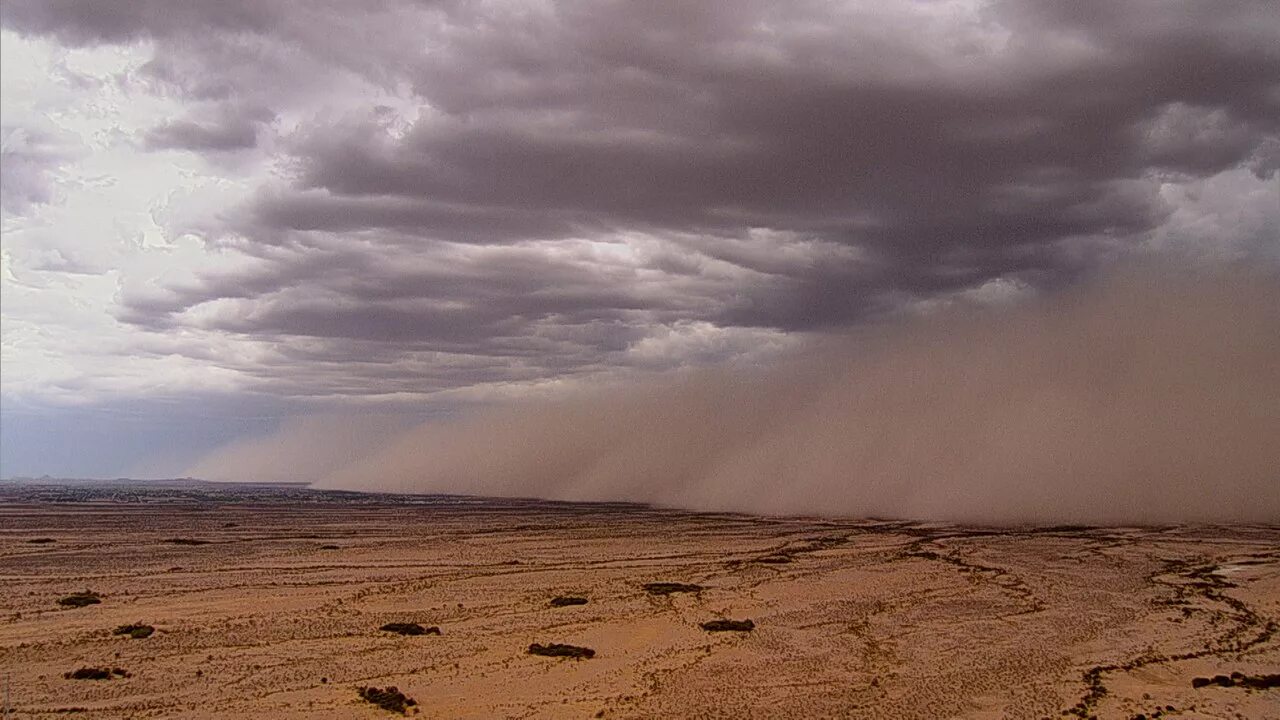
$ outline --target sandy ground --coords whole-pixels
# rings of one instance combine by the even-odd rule
[[[1196,677],[1280,674],[1280,527],[989,530],[891,522],[764,518],[670,512],[631,507],[508,502],[427,502],[294,491],[245,493],[40,490],[0,487],[0,682],[8,681],[13,717],[151,717],[372,718],[393,716],[359,697],[359,686],[395,687],[416,701],[416,717],[465,718],[943,718],[1280,718],[1280,689],[1192,685]],[[595,649],[591,660],[557,659],[527,654],[530,643],[567,643]],[[407,637],[379,631],[384,623],[401,621],[439,627],[442,634]],[[85,666],[123,669],[128,677],[74,681],[63,674]],[[706,632],[699,624],[718,618],[754,620],[752,632]],[[652,595],[642,586],[655,581],[704,585],[699,593]],[[57,599],[83,589],[102,594],[101,604],[64,608]],[[157,631],[143,640],[111,634],[125,623],[150,623]],[[573,594],[588,598],[586,605],[552,608],[551,597]]]

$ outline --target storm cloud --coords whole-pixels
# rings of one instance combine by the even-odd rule
[[[6,397],[44,408],[135,398],[173,404],[208,392],[333,415],[352,409],[418,413],[702,366],[752,367],[856,329],[946,308],[1029,302],[1137,258],[1276,266],[1280,252],[1280,19],[1271,2],[775,2],[354,3],[46,2],[6,0],[0,13],[9,48],[32,48],[58,81],[15,86],[35,112],[5,113]],[[50,145],[49,117],[73,140]]]

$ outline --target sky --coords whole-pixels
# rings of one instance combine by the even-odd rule
[[[756,369],[833,336],[958,308],[1020,307],[1133,263],[1215,264],[1235,268],[1280,268],[1280,15],[1273,0],[740,2],[346,2],[5,0],[0,6],[0,323],[0,475],[163,476],[207,469],[210,453],[320,424],[339,455],[419,422],[464,416],[470,408],[553,397],[585,387],[717,368]]]

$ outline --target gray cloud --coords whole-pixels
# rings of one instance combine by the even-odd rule
[[[432,108],[405,130],[391,131],[384,116],[312,126],[294,137],[292,151],[301,165],[300,190],[261,198],[254,218],[272,232],[365,229],[479,243],[625,229],[695,236],[698,249],[761,227],[861,249],[863,262],[821,267],[744,290],[741,303],[705,315],[716,323],[796,329],[848,324],[878,310],[884,293],[943,294],[1009,273],[1040,284],[1071,276],[1090,264],[1073,243],[1100,240],[1119,251],[1139,245],[1175,211],[1157,192],[1162,180],[1206,176],[1259,162],[1280,128],[1276,86],[1280,62],[1267,48],[1280,30],[1264,3],[1224,8],[1192,3],[1163,7],[1159,23],[1137,6],[1128,11],[1088,3],[1065,15],[1046,4],[995,5],[968,24],[919,26],[913,13],[865,12],[842,17],[825,5],[744,8],[568,5],[549,15],[516,19],[465,5],[450,18],[467,30],[442,37],[438,49],[408,63],[416,91]]]
[[[59,167],[70,161],[81,152],[77,142],[55,128],[5,125],[0,128],[0,203],[6,211],[21,214],[33,204],[50,202],[54,196],[54,175]]]
[[[78,0],[55,0],[51,2],[28,2],[20,1],[5,3],[0,13],[0,20],[5,26],[26,34],[49,34],[70,45],[83,45],[129,41],[141,38],[235,32],[266,32],[277,26],[281,18],[280,7],[251,1],[210,3],[190,2],[169,3],[162,0],[109,4]]]
[[[263,260],[256,271],[202,276],[190,283],[159,288],[150,283],[121,288],[119,319],[160,332],[185,327],[271,340],[282,355],[279,363],[262,360],[244,372],[263,375],[266,389],[294,393],[326,393],[335,389],[324,377],[331,367],[345,393],[369,393],[428,392],[475,384],[531,381],[621,367],[667,367],[691,360],[678,354],[666,359],[634,350],[635,345],[730,306],[745,271],[730,263],[700,260],[713,266],[677,274],[651,269],[678,256],[678,249],[663,249],[653,257],[607,258],[609,248],[628,249],[621,241],[600,247],[584,241],[572,249],[557,241],[554,249],[528,244],[485,247],[446,244],[400,249],[351,242],[325,249],[312,247],[283,251]],[[704,362],[751,350],[767,334],[747,329],[736,333],[725,329],[711,345],[682,346]],[[313,368],[305,378],[295,378],[291,367]],[[700,256],[685,253],[696,264]]]
[[[515,27],[488,24],[455,53],[446,53],[420,78],[419,91],[446,112],[420,121],[403,140],[391,140],[371,126],[312,138],[302,152],[309,183],[349,195],[387,194],[597,212],[619,223],[802,228],[875,246],[887,254],[913,250],[943,253],[957,247],[1018,247],[1096,231],[1132,232],[1151,227],[1161,217],[1146,197],[1123,186],[1151,171],[1193,169],[1211,173],[1244,161],[1265,136],[1274,133],[1276,59],[1242,52],[1235,37],[1197,37],[1198,54],[1179,59],[1186,38],[1149,31],[1130,18],[1127,34],[1112,39],[1099,27],[1079,30],[1100,46],[1085,60],[1056,67],[1036,58],[1054,27],[1028,27],[1002,51],[970,59],[963,71],[947,66],[967,57],[920,58],[938,38],[919,32],[871,40],[883,29],[836,22],[840,35],[789,37],[785,22],[770,39],[752,37],[749,23],[720,18],[688,23],[675,14],[661,19],[587,15],[577,24],[553,23],[534,39],[512,45]],[[1152,148],[1141,129],[1186,103],[1214,114],[1249,139],[1207,145],[1193,132],[1164,132]],[[507,76],[518,76],[516,98],[501,93]],[[671,93],[657,96],[647,88],[659,80]],[[1196,66],[1190,79],[1165,68]],[[725,46],[738,48],[743,60],[725,56]],[[667,22],[647,35],[644,21]]]
[[[248,107],[224,110],[214,113],[210,119],[202,121],[189,119],[169,121],[156,126],[146,132],[143,139],[144,145],[148,150],[179,149],[195,151],[220,152],[250,149],[256,146],[261,123],[271,119],[273,113],[263,108]]]
[[[244,257],[232,270],[195,267],[183,275],[125,275],[112,313],[129,326],[154,333],[193,333],[255,348],[218,358],[253,380],[255,392],[342,397],[433,391],[722,360],[781,338],[829,333],[932,303],[962,302],[990,281],[1050,291],[1119,258],[1151,251],[1275,258],[1280,128],[1280,19],[1270,2],[992,2],[970,10],[931,3],[558,3],[544,7],[495,3],[159,3],[5,2],[0,18],[6,28],[72,45],[144,42],[154,53],[129,86],[184,102],[187,113],[158,123],[143,138],[144,148],[182,148],[212,159],[236,150],[270,174],[242,206],[221,209],[199,230],[210,251]],[[199,358],[204,347],[168,349]]]

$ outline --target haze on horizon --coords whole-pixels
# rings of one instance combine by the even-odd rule
[[[352,3],[6,1],[1,6],[0,475],[169,476],[320,480],[335,486],[637,500],[715,509],[896,515],[988,521],[1280,520],[1280,391],[1280,16],[1272,2],[1027,1],[777,2]]]

